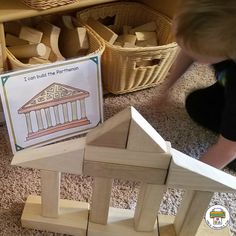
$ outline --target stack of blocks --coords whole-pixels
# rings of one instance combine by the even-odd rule
[[[160,236],[223,235],[230,235],[227,228],[215,231],[206,227],[203,218],[214,192],[236,192],[236,178],[190,157],[172,148],[138,112],[133,107],[129,107],[119,113],[88,133],[86,137],[76,139],[33,149],[27,149],[16,153],[12,161],[12,165],[41,169],[41,183],[42,189],[41,196],[28,196],[21,220],[23,227],[45,230],[73,235],[86,236],[118,236],[122,235],[137,236]],[[94,176],[93,192],[91,206],[87,203],[60,199],[60,172]],[[113,178],[141,181],[141,186],[135,211],[109,207]],[[163,195],[168,187],[181,188],[186,189],[180,208],[177,213],[176,217],[157,215]]]

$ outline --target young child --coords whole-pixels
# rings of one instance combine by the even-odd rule
[[[218,141],[199,159],[202,161],[217,168],[221,169],[230,163],[233,165],[236,157],[236,64],[234,60],[236,60],[236,0],[185,0],[182,4],[174,19],[173,30],[176,40],[181,49],[168,77],[168,88],[172,87],[177,80],[187,69],[194,61],[211,65],[215,72],[216,82],[209,87],[197,90],[188,95],[186,102],[186,109],[192,119],[201,125],[219,134]]]

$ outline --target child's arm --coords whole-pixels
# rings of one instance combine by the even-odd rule
[[[229,140],[220,135],[220,136],[216,144],[209,148],[207,152],[200,158],[201,161],[206,163],[216,168],[221,169],[235,159],[236,155],[236,142],[234,141]]]
[[[193,62],[194,62],[192,58],[186,54],[184,53],[182,49],[181,48],[175,61],[170,70],[170,74],[168,76],[166,80],[166,91],[172,87],[175,83],[186,71]]]
[[[190,56],[186,55],[180,48],[180,50],[175,60],[175,61],[171,67],[170,72],[165,81],[162,92],[161,93],[157,98],[157,99],[153,105],[155,105],[156,108],[161,109],[163,105],[165,105],[167,100],[169,91],[173,86],[178,79],[182,76],[193,62],[193,60]]]

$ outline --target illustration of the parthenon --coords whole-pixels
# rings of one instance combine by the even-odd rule
[[[86,109],[85,98],[89,97],[89,92],[63,84],[53,83],[36,95],[19,109],[18,112],[20,114],[25,114],[28,135],[25,140],[30,140],[36,138],[56,132],[63,130],[85,125],[90,124],[86,114]],[[36,122],[37,130],[34,130],[32,123],[33,118],[36,118]],[[71,114],[69,113],[71,110]]]

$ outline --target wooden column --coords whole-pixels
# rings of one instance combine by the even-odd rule
[[[202,221],[203,217],[205,213],[208,208],[208,206],[214,193],[210,192],[197,191],[191,190],[186,190],[179,209],[175,218],[174,227],[175,227],[176,235],[180,236],[184,236],[195,235]]]
[[[158,212],[166,187],[157,185],[142,183],[138,198],[137,205],[136,205],[134,218],[135,228],[136,231],[153,231],[154,229],[155,223],[157,219]]]
[[[41,190],[42,190],[41,194],[42,204],[41,213],[43,217],[57,218],[59,215],[59,209],[60,189],[60,184],[61,174],[60,172],[52,171],[42,170],[40,171],[41,177]]]
[[[99,224],[107,224],[109,210],[110,198],[112,186],[113,179],[96,177],[95,176],[94,181],[93,192],[92,199],[90,217],[90,221]]]

